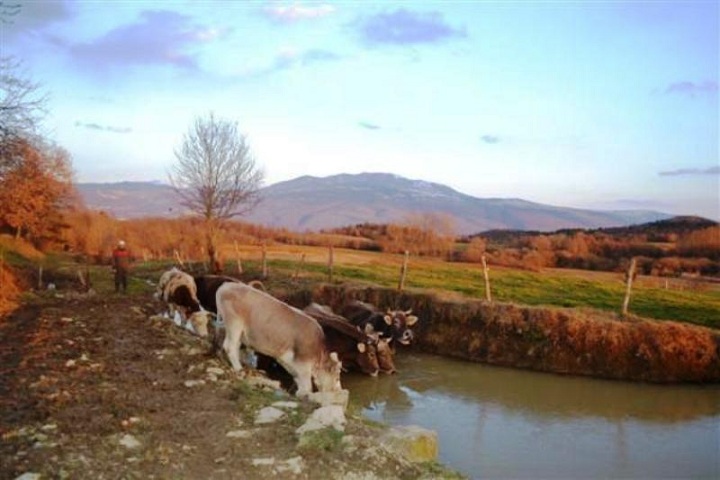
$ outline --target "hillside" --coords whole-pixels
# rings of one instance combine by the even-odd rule
[[[461,193],[445,185],[406,178],[386,173],[364,173],[355,175],[343,174],[320,178],[305,176],[267,186],[262,191],[262,203],[245,219],[251,222],[294,230],[317,230],[361,223],[387,223],[403,221],[413,214],[436,213],[452,219],[457,233],[466,234],[493,229],[511,229],[549,231],[567,228],[596,228],[622,226],[659,220],[670,217],[664,213],[649,211],[598,211],[551,206],[513,198],[479,198]],[[110,184],[79,184],[78,188],[88,207],[103,210],[122,218],[134,218],[146,216],[177,216],[183,212],[177,203],[177,196],[169,186],[155,183],[125,182]]]

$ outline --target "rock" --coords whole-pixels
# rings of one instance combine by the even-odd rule
[[[201,385],[204,385],[206,381],[202,380],[188,380],[184,382],[185,387],[190,388]]]
[[[341,390],[332,392],[314,392],[310,394],[308,398],[312,401],[323,406],[340,405],[344,412],[347,408],[349,397],[349,391],[345,389]]]
[[[298,456],[287,460],[275,466],[278,473],[282,473],[289,472],[295,475],[299,475],[302,473],[304,465],[303,460],[301,456]]]
[[[137,448],[141,446],[141,444],[134,436],[129,434],[126,434],[120,439],[119,443],[129,449],[132,449]]]
[[[266,407],[260,410],[255,420],[255,424],[264,424],[271,423],[275,422],[284,416],[285,416],[285,412],[274,407],[270,406],[271,407]]]
[[[293,409],[297,409],[299,405],[297,402],[291,401],[277,401],[272,404],[272,406],[278,408]]]
[[[280,382],[269,379],[265,377],[257,376],[250,376],[245,380],[250,386],[263,388],[271,390],[280,390],[281,386]]]
[[[204,350],[200,348],[196,347],[184,347],[182,353],[188,356],[196,356],[204,354]]]
[[[438,442],[436,432],[417,426],[402,426],[391,428],[380,437],[380,443],[393,453],[400,455],[413,462],[419,462],[436,461],[438,453]]]
[[[15,478],[15,480],[40,480],[42,476],[38,473],[27,472]]]
[[[205,371],[207,372],[205,373],[211,374],[216,376],[220,376],[224,374],[225,370],[215,367],[207,367]]]
[[[305,423],[296,430],[297,434],[301,435],[307,432],[319,430],[329,427],[334,428],[339,431],[344,431],[346,420],[343,407],[339,405],[330,405],[318,408],[313,412]]]

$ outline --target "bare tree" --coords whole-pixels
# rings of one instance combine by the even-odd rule
[[[40,85],[28,79],[22,70],[21,62],[12,57],[0,57],[0,147],[19,138],[31,139],[36,136],[38,125],[46,113],[45,106],[47,102],[47,95],[40,91]]]
[[[198,117],[188,132],[184,135],[182,145],[175,153],[177,161],[169,175],[170,182],[180,197],[182,205],[205,222],[207,253],[214,272],[219,270],[216,246],[218,233],[223,222],[233,217],[247,213],[256,205],[259,199],[259,190],[264,177],[263,172],[258,169],[245,137],[237,128],[238,123],[216,118],[212,113],[206,118]]]

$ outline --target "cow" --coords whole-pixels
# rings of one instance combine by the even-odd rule
[[[220,286],[216,295],[218,313],[224,321],[226,331],[223,347],[234,370],[240,372],[242,368],[239,359],[239,349],[241,343],[257,352],[274,358],[286,371],[292,375],[297,386],[297,397],[307,396],[312,392],[313,382],[320,392],[341,390],[340,379],[341,363],[336,352],[328,352],[325,343],[325,336],[321,327],[313,318],[264,292],[242,283],[227,282]]]
[[[412,310],[403,311],[401,310],[388,310],[387,313],[383,313],[374,306],[368,303],[360,301],[354,301],[344,306],[341,310],[341,315],[345,317],[352,323],[358,326],[367,333],[376,332],[382,337],[393,343],[393,348],[395,343],[399,343],[403,345],[408,345],[412,343],[414,335],[410,327],[416,324],[418,317],[411,314]]]
[[[207,325],[212,317],[211,313],[203,310],[197,298],[197,288],[192,276],[174,267],[162,275],[158,283],[155,295],[156,298],[165,302],[172,316],[177,312],[180,314],[182,325],[187,327],[188,321],[193,327],[195,332],[201,337],[208,337]]]
[[[377,353],[377,348],[375,339],[367,335],[358,328],[333,312],[329,307],[315,303],[312,303],[302,310],[316,320],[322,328],[325,335],[327,349],[338,353],[343,366],[343,370],[358,370],[371,376],[377,376],[380,370]]]
[[[228,282],[239,282],[239,280],[232,277],[219,275],[202,275],[198,276],[194,276],[194,280],[197,288],[197,297],[200,304],[207,310],[216,314],[217,314],[216,293],[221,285]]]
[[[221,319],[217,315],[216,293],[221,285],[228,282],[240,282],[240,280],[229,276],[205,274],[193,277],[197,287],[197,297],[199,302],[203,308],[215,314],[215,321],[211,323],[213,330],[210,354],[215,355],[219,353],[224,337],[224,326]],[[265,286],[258,280],[254,280],[247,283],[248,285],[265,291]]]

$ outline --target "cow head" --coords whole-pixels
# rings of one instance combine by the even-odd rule
[[[325,357],[321,364],[316,367],[314,372],[313,379],[319,392],[340,391],[342,388],[340,381],[340,377],[342,365],[336,352],[332,352],[327,356]]]
[[[213,313],[206,311],[198,311],[191,314],[188,320],[192,325],[197,335],[203,338],[207,338],[209,336],[208,329],[208,323],[210,323],[214,315]]]
[[[358,342],[356,345],[358,351],[356,361],[362,372],[376,377],[380,369],[378,362],[377,350],[375,345],[370,342]]]
[[[376,345],[378,364],[381,372],[387,374],[393,374],[397,372],[394,362],[394,354],[390,345],[392,339],[382,339],[377,337],[376,341],[377,341]]]
[[[408,345],[412,343],[414,335],[410,327],[416,324],[418,317],[412,314],[412,309],[406,311],[398,310],[388,310],[387,314],[384,317],[385,323],[391,327],[392,333],[391,338],[397,339],[398,342],[404,345]]]

